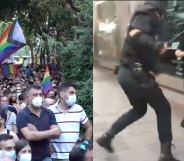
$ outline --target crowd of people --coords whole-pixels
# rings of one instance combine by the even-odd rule
[[[33,68],[30,64],[26,67],[20,67],[18,74],[15,78],[10,73],[7,77],[0,75],[0,160],[3,161],[75,161],[79,160],[82,161],[92,161],[92,125],[86,114],[84,109],[79,105],[77,104],[76,87],[73,83],[63,82],[63,78],[62,73],[57,72],[57,74],[51,71],[51,79],[52,89],[46,94],[44,94],[41,85],[44,75],[44,68],[36,67]],[[85,131],[83,138],[80,132],[80,125],[84,126]]]

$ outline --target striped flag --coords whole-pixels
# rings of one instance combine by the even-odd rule
[[[49,68],[47,64],[46,68],[43,80],[42,81],[42,85],[43,93],[46,95],[49,91],[49,89],[50,91],[52,87],[50,73],[49,72]]]
[[[9,76],[11,74],[15,77],[17,74],[17,65],[15,64],[3,64],[2,67],[2,75],[5,76]]]
[[[26,43],[25,36],[24,38],[23,32],[18,22],[19,21],[15,21],[14,23],[9,25],[4,31],[0,37],[0,64],[2,64],[4,60],[10,56],[12,54],[24,46]]]

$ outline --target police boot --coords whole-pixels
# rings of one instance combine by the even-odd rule
[[[111,142],[113,137],[108,133],[105,133],[105,134],[98,138],[97,138],[96,142],[102,147],[106,149],[108,152],[113,153],[114,152],[114,148],[112,147]]]
[[[176,159],[175,159],[172,154],[171,151],[171,143],[162,143],[161,146],[161,152],[160,156],[159,161],[180,161]]]

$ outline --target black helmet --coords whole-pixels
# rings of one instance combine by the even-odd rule
[[[138,12],[146,12],[152,10],[156,10],[160,12],[161,13],[165,13],[166,11],[167,6],[168,2],[167,0],[162,0],[164,1],[160,0],[148,0],[146,1],[142,4],[139,5],[136,10]]]
[[[149,0],[145,2],[146,3],[144,4],[149,6],[150,4],[150,9],[154,9],[160,11],[161,12],[165,12],[167,7],[168,1],[166,0],[161,1],[163,0]]]

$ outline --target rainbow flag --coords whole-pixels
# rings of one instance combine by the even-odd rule
[[[2,75],[5,76],[9,76],[11,74],[15,77],[17,74],[17,65],[15,64],[3,64],[1,68],[2,70]]]
[[[49,68],[47,64],[46,68],[43,80],[42,81],[42,85],[43,93],[46,95],[49,91],[49,89],[50,91],[52,87],[50,73],[49,72]]]
[[[19,21],[15,21],[14,23],[9,25],[4,31],[0,37],[0,64],[2,64],[4,60],[10,56],[12,54],[21,48],[25,45],[26,45],[26,41],[21,28],[18,22]]]

